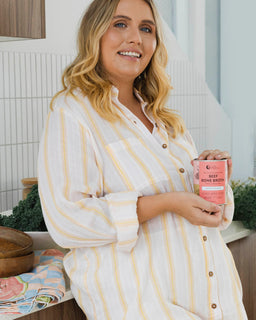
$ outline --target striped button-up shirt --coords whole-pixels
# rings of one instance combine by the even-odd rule
[[[59,245],[70,249],[64,260],[64,265],[71,282],[72,293],[89,320],[163,320],[167,319],[184,320],[214,319],[235,320],[247,319],[242,302],[240,281],[231,255],[220,234],[219,229],[193,225],[181,216],[171,212],[164,213],[142,224],[139,224],[136,211],[137,197],[175,191],[184,191],[193,192],[192,169],[191,160],[197,156],[192,139],[188,132],[173,139],[161,123],[156,123],[152,116],[145,111],[145,104],[140,97],[142,109],[154,126],[152,134],[136,116],[118,101],[118,90],[112,88],[112,103],[120,114],[121,120],[112,123],[99,116],[88,100],[77,92],[74,97],[62,95],[56,99],[53,110],[49,113],[40,145],[38,168],[39,188],[44,217],[50,234]],[[232,193],[229,189],[228,204],[224,206],[223,219],[220,228],[226,228],[232,220],[233,210]]]

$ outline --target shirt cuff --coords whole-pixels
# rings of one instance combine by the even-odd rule
[[[139,196],[142,195],[138,192],[129,192],[111,193],[105,196],[106,198],[113,223],[117,231],[117,249],[123,251],[130,252],[135,245],[138,237],[138,233],[139,225],[137,213],[137,201]]]
[[[227,198],[227,202],[224,206],[223,211],[223,215],[221,224],[219,225],[219,229],[222,230],[227,229],[228,227],[231,223],[233,218],[234,212],[234,203],[233,192],[230,186],[228,184]]]

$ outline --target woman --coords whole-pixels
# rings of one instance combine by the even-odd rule
[[[191,160],[197,156],[192,140],[180,117],[164,106],[170,90],[169,80],[165,73],[167,58],[161,35],[159,19],[152,0],[94,0],[83,17],[78,36],[79,52],[74,62],[68,67],[63,76],[63,90],[52,100],[52,108],[47,121],[39,152],[39,184],[41,201],[48,230],[58,244],[71,249],[64,259],[64,265],[71,282],[72,293],[88,319],[130,320],[147,319],[219,319],[247,319],[242,302],[240,282],[231,255],[220,235],[218,227],[225,228],[231,221],[233,213],[232,193],[229,189],[229,200],[222,213],[219,206],[205,200],[194,194],[191,185],[192,168]],[[213,159],[230,158],[229,153],[216,150],[207,150],[200,154],[199,159]],[[229,159],[229,178],[233,166]]]

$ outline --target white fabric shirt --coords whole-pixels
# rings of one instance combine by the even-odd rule
[[[38,168],[39,188],[44,217],[50,234],[59,245],[71,249],[64,259],[64,265],[67,273],[71,280],[71,288],[74,296],[89,320],[157,320],[173,319],[184,320],[190,319],[235,320],[247,319],[242,302],[241,284],[232,257],[221,236],[218,228],[210,228],[192,225],[185,219],[174,213],[168,212],[139,225],[136,212],[137,197],[172,191],[193,191],[191,160],[197,156],[193,142],[188,132],[184,135],[171,140],[162,124],[155,122],[151,115],[147,115],[154,126],[153,133],[149,131],[137,117],[118,101],[118,90],[112,88],[112,101],[114,106],[119,109],[123,121],[111,123],[101,118],[88,101],[77,93],[76,98],[62,95],[56,99],[54,109],[49,114],[40,146]],[[224,209],[222,229],[230,224],[233,214],[233,204],[232,191],[229,189],[229,200]],[[141,99],[142,109],[145,113],[145,104]]]

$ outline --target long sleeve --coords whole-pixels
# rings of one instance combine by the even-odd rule
[[[54,111],[49,113],[39,150],[38,169],[39,191],[44,216],[48,230],[55,241],[61,246],[69,248],[84,247],[93,247],[116,242],[118,249],[128,251],[132,249],[137,240],[138,224],[136,209],[137,199],[140,193],[132,191],[112,193],[105,195],[102,173],[103,167],[96,143],[90,131],[82,121],[67,108],[55,107]]]

